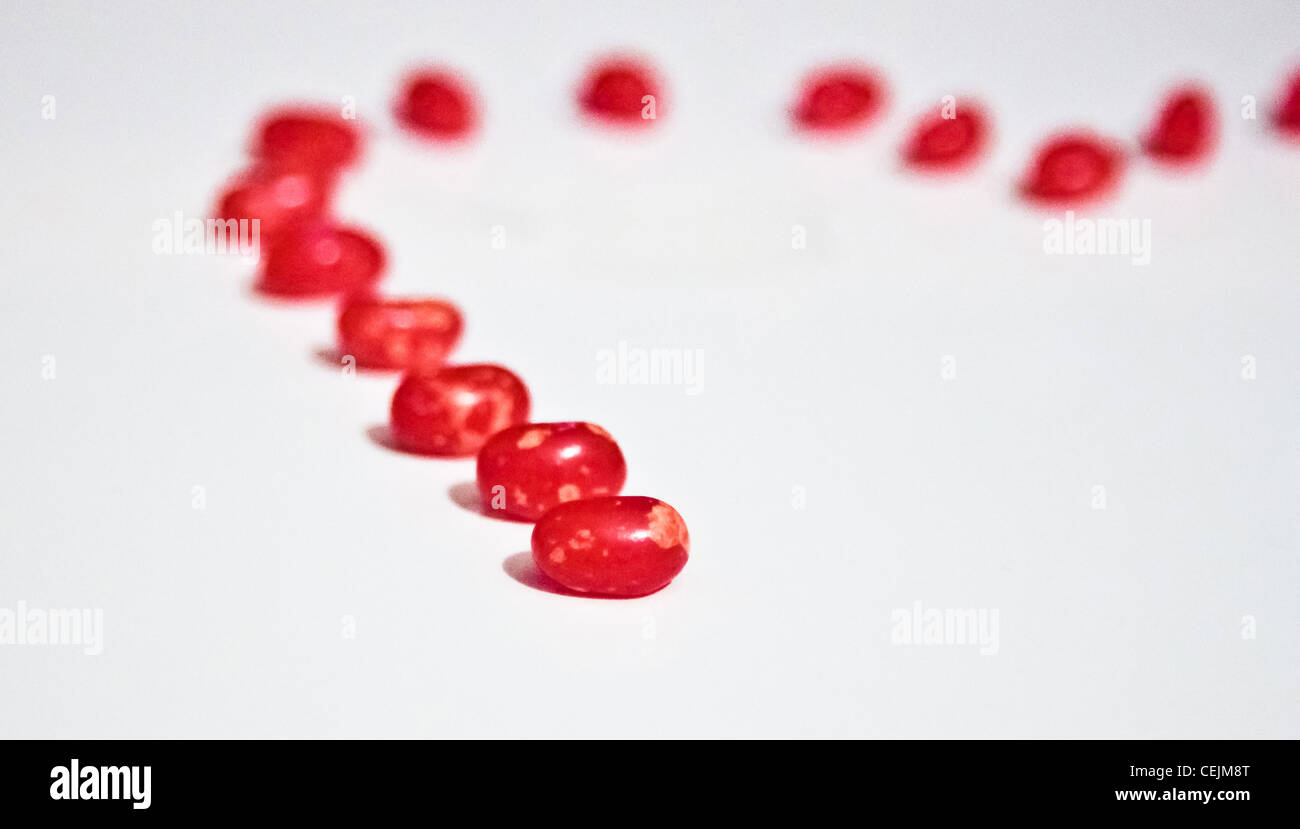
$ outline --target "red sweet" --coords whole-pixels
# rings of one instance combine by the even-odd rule
[[[819,132],[837,132],[855,129],[866,125],[881,111],[886,99],[886,87],[878,72],[865,67],[842,65],[817,70],[804,80],[799,98],[793,109],[793,117],[797,125],[804,129]]]
[[[220,198],[215,218],[233,220],[259,220],[259,233],[262,241],[266,242],[288,226],[318,217],[327,210],[332,194],[333,178],[291,169],[257,167],[235,178]]]
[[[370,286],[381,276],[385,265],[385,255],[378,241],[362,231],[322,220],[285,229],[265,254],[258,289],[265,294],[287,297],[319,297],[361,290]]]
[[[643,496],[605,496],[566,502],[546,512],[535,525],[531,540],[533,559],[543,573],[563,586],[578,592],[618,596],[638,596],[652,593],[669,583],[686,565],[689,549],[689,535],[683,519],[671,506],[657,499]]]
[[[394,107],[394,115],[402,125],[421,136],[441,140],[454,140],[466,137],[474,128],[477,122],[477,109],[474,98],[466,84],[453,73],[439,70],[422,70],[408,77]]]
[[[915,168],[933,171],[952,171],[968,166],[982,154],[987,144],[989,132],[989,120],[980,107],[973,103],[963,102],[959,107],[947,112],[943,111],[928,113],[920,119],[903,149],[904,162]]]
[[[418,453],[445,456],[469,456],[478,452],[490,436],[503,429],[527,421],[530,405],[528,392],[522,381],[508,369],[492,364],[472,364],[445,367],[431,374],[410,373],[403,378],[392,399],[390,424],[393,441],[404,450]]]
[[[624,126],[647,126],[662,113],[661,86],[653,69],[645,62],[628,56],[602,60],[590,69],[580,88],[579,103],[585,113],[608,123]]]
[[[1086,132],[1080,131],[1062,134],[1048,140],[1039,150],[1020,185],[1021,192],[1028,199],[1049,204],[1079,203],[1102,197],[1113,191],[1119,180],[1125,165],[1123,150],[1115,143]]]
[[[477,462],[477,481],[484,508],[510,517],[533,521],[556,505],[591,496],[616,495],[626,480],[626,464],[618,445],[604,429],[589,422],[523,424],[505,429],[492,436],[479,451]]]
[[[1279,102],[1278,107],[1274,114],[1274,123],[1280,131],[1296,138],[1300,138],[1300,71],[1296,71],[1288,81],[1288,86]]]
[[[1202,87],[1188,86],[1174,91],[1166,99],[1156,119],[1142,139],[1143,150],[1155,159],[1169,163],[1188,163],[1203,160],[1212,152],[1217,141],[1218,121],[1212,96]]]
[[[449,302],[432,298],[382,298],[366,292],[348,297],[343,304],[338,321],[339,351],[354,357],[358,366],[377,369],[414,371],[428,373],[442,366],[460,338],[463,327],[462,317],[458,309]]]
[[[363,136],[353,120],[344,119],[338,111],[321,108],[284,108],[273,112],[260,121],[251,153],[263,162],[305,170],[332,170],[350,165],[359,158]]]

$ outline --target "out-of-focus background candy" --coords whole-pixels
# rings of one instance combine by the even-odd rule
[[[0,736],[95,737],[398,735],[1298,736],[1300,400],[1299,148],[1269,133],[1268,112],[1300,58],[1300,16],[1289,2],[897,3],[185,3],[9,3],[0,12],[0,233],[3,280],[0,335],[0,607],[101,609],[103,650],[0,643]],[[528,526],[488,520],[460,505],[474,464],[403,457],[376,444],[395,379],[342,373],[330,360],[332,306],[286,307],[251,295],[252,266],[229,257],[155,253],[156,224],[206,216],[223,181],[240,167],[252,120],[272,104],[301,100],[354,108],[372,132],[366,162],[342,185],[338,214],[375,231],[392,256],[387,289],[450,296],[467,315],[459,360],[504,362],[530,383],[536,420],[593,420],[616,434],[629,460],[628,492],[667,499],[689,522],[693,557],[674,585],[641,601],[588,601],[536,590],[527,573]],[[1083,214],[1150,222],[1150,257],[1045,254],[1045,213],[1018,204],[1012,184],[1044,135],[1075,123],[1132,142],[1169,86],[1201,79],[1216,93],[1225,134],[1211,165],[1187,176],[1137,162],[1114,199]],[[793,135],[786,110],[805,71],[841,57],[877,65],[893,89],[885,115],[860,137],[829,145]],[[613,138],[576,117],[573,88],[592,57],[626,47],[655,59],[667,82],[663,118],[644,136]],[[984,164],[950,182],[923,181],[900,170],[896,150],[915,117],[947,95],[979,97],[993,115],[997,140]],[[409,139],[391,123],[390,105],[404,71],[425,61],[456,67],[478,88],[484,120],[468,146],[440,150]],[[598,382],[598,365],[621,350],[665,349],[698,356],[698,373],[655,386]],[[909,644],[908,619],[975,609],[988,634],[977,643]]]

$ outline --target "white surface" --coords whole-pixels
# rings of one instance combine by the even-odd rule
[[[7,4],[3,11],[3,316],[0,320],[0,607],[102,607],[105,649],[0,646],[0,736],[721,735],[1298,737],[1300,398],[1300,269],[1296,269],[1300,154],[1236,115],[1241,95],[1257,95],[1263,114],[1300,56],[1300,17],[1293,3],[883,4],[525,4],[475,2],[289,11],[280,4]],[[509,577],[502,562],[528,548],[528,527],[480,518],[448,498],[474,465],[406,457],[375,446],[366,430],[385,421],[393,379],[343,376],[314,355],[331,341],[331,310],[275,306],[249,296],[247,267],[225,258],[153,255],[151,223],[176,211],[204,216],[260,109],[286,98],[338,101],[347,94],[377,131],[368,163],[344,190],[340,212],[378,231],[392,252],[389,289],[441,293],[462,304],[469,326],[459,358],[508,363],[531,384],[537,420],[590,419],[612,430],[630,460],[629,493],[660,496],[682,511],[693,535],[692,559],[676,584],[643,601],[591,601],[539,592]],[[1072,122],[1132,138],[1171,81],[1202,77],[1218,91],[1227,122],[1223,152],[1205,174],[1180,179],[1139,164],[1105,214],[1153,220],[1153,264],[1135,269],[1126,258],[1044,256],[1042,216],[1015,204],[1009,186],[1040,137]],[[793,139],[782,117],[796,78],[813,63],[852,56],[880,65],[895,87],[889,115],[862,140],[827,148]],[[570,90],[589,56],[622,45],[656,56],[672,88],[656,134],[630,143],[590,132],[572,118]],[[898,172],[893,151],[914,114],[943,95],[971,93],[991,105],[1000,135],[994,154],[977,174],[940,186]],[[471,149],[433,152],[394,133],[386,108],[403,67],[427,58],[463,68],[486,101],[486,129]],[[891,610],[924,606],[998,609],[1000,649],[891,646]],[[618,344],[704,350],[703,389],[597,385],[596,352]],[[807,227],[807,250],[790,249],[794,224]],[[1258,380],[1241,379],[1242,356],[1256,356]],[[942,355],[956,357],[957,379],[940,379]],[[1107,510],[1092,510],[1092,486],[1107,487]],[[57,118],[40,119],[45,94],[57,96]],[[43,356],[57,358],[57,380],[41,379]],[[1258,639],[1240,637],[1244,615],[1257,618]],[[191,509],[193,486],[206,487],[207,510]],[[807,487],[807,509],[791,509],[794,486]],[[492,226],[506,227],[507,248],[491,248]]]

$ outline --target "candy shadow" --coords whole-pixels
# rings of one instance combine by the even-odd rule
[[[320,347],[313,350],[313,360],[320,365],[340,371],[344,369],[342,359],[344,355],[335,347]],[[355,373],[368,376],[396,376],[401,373],[395,370],[379,369],[356,365],[351,368]]]
[[[331,347],[319,347],[313,350],[313,358],[319,364],[339,369],[343,369],[342,359],[342,355],[337,348]]]
[[[502,510],[494,510],[484,507],[477,484],[473,482],[463,482],[451,486],[447,492],[451,501],[458,506],[468,511],[478,515],[509,523],[522,524],[530,524],[535,523],[507,515]]]
[[[447,458],[425,453],[417,452],[408,449],[399,444],[393,436],[391,429],[387,424],[379,424],[369,427],[366,431],[366,435],[371,442],[384,449],[400,454],[418,458],[452,460],[462,460],[458,458]]]
[[[299,309],[319,306],[332,302],[337,302],[338,297],[333,294],[319,294],[301,295],[277,293],[266,289],[260,282],[256,281],[246,286],[245,293],[250,297],[269,305],[287,309]]]
[[[578,598],[608,601],[621,601],[639,597],[614,596],[579,592],[568,589],[549,578],[537,568],[530,552],[520,552],[506,558],[502,563],[502,570],[516,582],[532,589],[542,592]]]
[[[605,601],[627,601],[646,597],[644,596],[619,596],[578,592],[565,587],[552,580],[538,569],[530,552],[520,552],[506,558],[502,563],[502,570],[511,578],[520,584],[541,592],[578,598]]]

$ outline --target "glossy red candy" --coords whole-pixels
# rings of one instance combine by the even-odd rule
[[[403,378],[392,399],[390,424],[393,441],[400,447],[411,452],[444,456],[469,456],[478,452],[490,436],[503,429],[527,421],[530,407],[529,395],[522,381],[508,369],[492,364],[471,364],[445,367],[431,374],[408,374]]]
[[[1290,79],[1276,110],[1274,114],[1274,123],[1281,132],[1293,138],[1300,138],[1300,71],[1297,71]]]
[[[953,171],[968,166],[982,154],[986,146],[990,130],[988,118],[977,104],[963,103],[950,112],[941,111],[929,113],[922,117],[904,146],[903,153],[904,161],[913,168],[931,171]]]
[[[1143,150],[1155,159],[1169,163],[1193,163],[1204,159],[1213,151],[1218,135],[1218,122],[1212,97],[1206,89],[1190,86],[1176,90],[1167,97],[1156,119],[1142,139]]]
[[[366,292],[348,297],[343,303],[338,320],[339,354],[354,356],[359,367],[390,370],[406,370],[428,373],[441,367],[459,340],[464,325],[459,309],[447,301],[431,298],[382,298]]]
[[[266,294],[285,297],[322,297],[361,290],[369,287],[381,277],[385,264],[385,256],[379,243],[365,232],[324,221],[288,227],[277,238],[264,257],[258,290]]]
[[[579,592],[611,596],[638,596],[651,593],[668,584],[685,567],[689,551],[689,535],[683,519],[671,506],[657,499],[643,496],[605,496],[564,503],[545,513],[537,523],[532,534],[531,545],[534,562],[543,573],[565,587]]]
[[[466,137],[474,128],[477,122],[477,108],[472,95],[465,83],[452,73],[439,70],[422,70],[408,77],[394,108],[395,117],[404,127],[421,136],[441,140],[456,140]]]
[[[855,129],[866,125],[881,111],[886,99],[886,88],[878,73],[865,67],[842,65],[818,70],[804,80],[799,98],[793,110],[793,117],[797,125],[806,130],[820,132],[835,132]]]
[[[492,436],[479,451],[477,462],[477,481],[484,508],[514,518],[533,521],[556,505],[586,497],[618,494],[626,480],[626,464],[619,447],[604,429],[589,422],[523,424],[505,429]]]
[[[297,223],[317,218],[327,210],[332,193],[333,178],[296,170],[276,168],[255,168],[235,178],[220,198],[215,218],[239,220],[259,219],[259,234],[264,244],[287,227]]]
[[[612,124],[624,126],[647,126],[662,113],[661,87],[655,72],[648,64],[634,58],[621,57],[601,61],[590,69],[579,90],[579,104],[586,114]]]
[[[1115,189],[1125,165],[1123,150],[1115,143],[1086,132],[1073,132],[1059,135],[1048,140],[1039,150],[1020,185],[1021,192],[1028,199],[1047,204],[1069,204],[1090,201],[1107,195]]]
[[[362,135],[354,120],[344,119],[338,111],[321,108],[292,107],[272,112],[261,121],[252,148],[253,155],[264,162],[304,170],[332,170],[352,164],[361,155]]]

